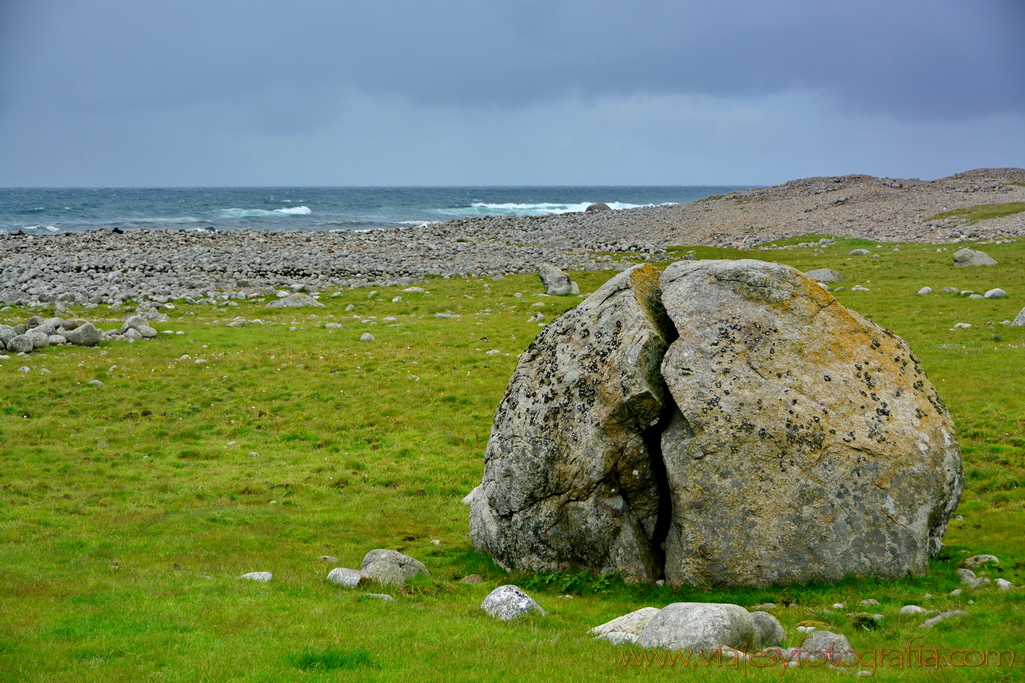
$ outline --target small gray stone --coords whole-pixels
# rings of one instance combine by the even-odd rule
[[[759,650],[768,647],[778,646],[782,645],[786,638],[786,631],[776,617],[769,613],[764,611],[756,611],[751,613],[751,615],[754,625],[754,642],[751,647],[754,650]]]
[[[322,561],[330,562],[334,563],[338,563],[339,561],[337,557],[327,555],[323,555],[318,558]]]
[[[829,283],[845,281],[846,279],[843,275],[836,271],[825,268],[813,270],[805,272],[805,274],[817,282],[822,283]]]
[[[1003,591],[1007,591],[1011,590],[1014,586],[1014,584],[1007,580],[1002,578],[998,578],[994,581],[999,587]]]
[[[242,575],[238,578],[242,579],[254,581],[262,583],[269,583],[272,579],[272,572],[251,572]]]
[[[367,342],[371,342],[375,341],[375,339],[373,335],[369,333],[365,333],[360,336],[360,341]]]
[[[982,584],[983,580],[976,576],[974,572],[969,569],[961,568],[956,570],[961,580],[961,583],[968,586],[970,588],[976,588]]]
[[[915,605],[906,605],[899,610],[899,614],[905,615],[910,614],[921,614],[926,612],[925,608]]]
[[[984,298],[989,299],[999,299],[1007,297],[1007,293],[1003,290],[999,288],[994,288],[984,293]]]
[[[460,584],[461,583],[473,585],[478,585],[482,583],[483,579],[480,575],[476,574],[470,574],[459,579]]]
[[[319,307],[323,307],[324,305],[312,297],[306,294],[297,292],[277,299],[269,303],[264,307],[271,308]]]
[[[420,575],[430,576],[429,572],[423,563],[413,558],[393,550],[381,549],[376,549],[368,552],[363,560],[360,571],[362,575],[376,580],[385,585],[400,586],[404,585],[407,580]]]
[[[326,580],[330,583],[348,588],[353,588],[359,586],[364,577],[360,571],[346,568],[334,568],[327,576]]]
[[[872,252],[866,249],[862,249],[858,248],[860,249],[855,249],[848,253],[851,256],[857,256],[868,255]]]
[[[951,611],[947,611],[929,619],[922,623],[921,628],[930,628],[934,626],[938,623],[947,619],[958,617],[965,617],[969,615],[968,611],[958,610]]]
[[[941,293],[948,294],[958,294],[961,292],[956,287],[944,287],[941,291]]]
[[[774,609],[778,606],[774,603],[768,602],[770,603],[764,603],[760,605],[753,607],[749,608],[749,611],[753,612],[758,611],[765,611]]]
[[[637,643],[640,647],[676,650],[711,651],[722,645],[737,649],[745,649],[751,646],[755,639],[754,620],[750,613],[738,605],[714,603],[684,603],[671,603],[653,617],[639,637]]]
[[[866,599],[861,601],[862,606],[872,606],[881,604],[877,600],[873,599]]]
[[[586,207],[585,212],[611,211],[611,207],[606,203],[600,202],[598,203],[591,204]]]
[[[932,293],[933,291],[931,287],[926,286],[921,288],[918,292],[919,295],[927,295]]]
[[[87,322],[75,326],[70,330],[65,328],[64,335],[70,343],[79,346],[95,346],[103,339],[103,332],[97,328],[92,323]]]
[[[541,263],[538,274],[544,287],[545,293],[551,295],[559,296],[573,294],[579,294],[579,287],[573,282],[568,274],[561,270],[547,263]]]
[[[531,611],[535,611],[542,615],[547,614],[536,601],[516,586],[512,585],[505,585],[497,588],[490,593],[481,604],[480,608],[494,618],[506,621],[514,620]]]
[[[89,385],[92,386],[99,388],[101,388],[105,385],[102,381],[98,380],[93,380],[86,383]]]
[[[643,631],[650,621],[661,610],[653,607],[645,607],[638,610],[616,618],[601,625],[590,629],[589,633],[598,635],[607,634],[613,632],[618,632],[634,634],[639,634]]]
[[[981,554],[966,558],[957,563],[957,567],[965,569],[974,570],[988,563],[999,564],[999,559],[993,555],[985,554]]]
[[[952,257],[954,266],[959,267],[969,267],[991,265],[996,265],[998,262],[982,251],[976,251],[966,248],[954,253]]]
[[[798,647],[801,651],[800,658],[802,662],[822,662],[827,659],[834,665],[850,664],[853,654],[853,661],[857,661],[857,654],[853,652],[848,639],[843,635],[824,630],[812,632]]]
[[[35,348],[32,339],[24,334],[20,334],[7,341],[6,348],[9,351],[17,353],[29,353]]]

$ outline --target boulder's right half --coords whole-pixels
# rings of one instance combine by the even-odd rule
[[[666,579],[672,584],[753,585],[839,579],[847,574],[893,577],[926,571],[928,558],[938,552],[945,527],[961,496],[964,474],[950,416],[906,342],[841,305],[815,281],[791,267],[751,260],[676,262],[661,277],[664,305],[680,335],[663,358],[662,373],[677,409],[661,440],[672,505],[672,516],[666,544]]]

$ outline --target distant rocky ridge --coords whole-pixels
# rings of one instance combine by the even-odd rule
[[[896,241],[952,242],[973,239],[998,239],[1025,235],[1025,212],[969,225],[961,218],[928,220],[939,213],[974,205],[1025,201],[1025,169],[978,169],[933,181],[876,178],[862,175],[800,179],[773,187],[740,191],[687,204],[518,218],[476,217],[401,229],[327,232],[273,232],[243,229],[226,232],[147,230],[0,236],[0,301],[10,304],[59,302],[78,305],[150,300],[198,299],[217,293],[294,284],[316,288],[373,285],[407,285],[432,276],[489,276],[535,272],[544,261],[564,270],[599,270],[623,267],[602,252],[630,252],[636,261],[665,260],[667,245],[696,245],[757,247],[785,237],[814,234]]]

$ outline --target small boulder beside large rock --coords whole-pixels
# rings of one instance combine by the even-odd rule
[[[264,308],[277,308],[314,307],[323,307],[324,305],[309,295],[298,292],[277,299],[267,304]]]
[[[847,280],[843,275],[836,271],[825,268],[813,270],[805,272],[805,274],[817,282],[824,283],[839,282]]]
[[[572,281],[569,275],[565,272],[547,263],[542,263],[538,273],[544,288],[546,294],[557,296],[576,294],[580,293],[578,285]]]
[[[745,608],[732,604],[683,602],[670,604],[653,616],[637,639],[637,645],[646,649],[661,648],[673,650],[712,651],[722,646],[740,650],[748,650],[755,642],[755,625],[751,615]]]
[[[506,621],[514,620],[530,612],[534,611],[543,616],[547,613],[536,601],[515,585],[504,585],[493,590],[485,599],[481,605],[481,609],[494,618]]]
[[[401,586],[408,580],[420,575],[431,576],[424,564],[416,559],[393,550],[381,549],[376,549],[368,552],[362,562],[360,573],[364,576],[376,580],[384,585]]]
[[[998,262],[984,252],[965,248],[954,253],[952,257],[953,265],[957,267],[968,267],[992,265],[996,265]]]

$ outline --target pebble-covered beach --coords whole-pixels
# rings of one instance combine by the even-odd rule
[[[221,232],[161,230],[96,231],[34,236],[13,234],[0,237],[0,298],[6,305],[57,302],[94,305],[146,300],[200,299],[215,291],[265,291],[271,287],[302,285],[315,288],[416,283],[430,276],[492,276],[534,272],[544,261],[572,271],[618,268],[607,252],[635,252],[638,260],[662,260],[669,245],[711,245],[748,249],[771,248],[774,240],[808,234],[867,238],[880,241],[950,242],[1008,238],[1025,235],[1025,212],[971,224],[960,218],[929,219],[937,214],[974,205],[1025,202],[1025,169],[981,169],[931,181],[854,176],[809,178],[767,188],[740,191],[685,204],[618,210],[603,210],[524,218],[478,217],[391,230],[312,232],[273,232],[243,229]]]

